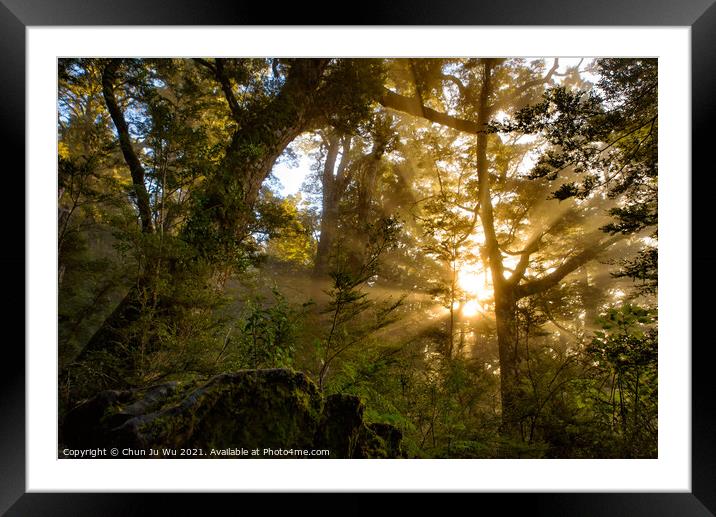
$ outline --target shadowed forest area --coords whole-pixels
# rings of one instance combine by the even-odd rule
[[[657,59],[494,58],[348,59],[223,58],[131,59],[75,58],[58,60],[58,384],[60,444],[99,446],[120,436],[134,446],[324,446],[334,457],[487,458],[657,458]]]

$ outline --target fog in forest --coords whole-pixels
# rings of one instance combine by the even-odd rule
[[[133,447],[295,447],[331,449],[330,457],[479,458],[652,458],[657,456],[657,63],[656,59],[546,58],[314,59],[312,58],[60,59],[58,69],[58,229],[60,446],[97,447],[120,436]]]

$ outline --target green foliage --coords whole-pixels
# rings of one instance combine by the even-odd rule
[[[328,324],[326,335],[317,343],[317,351],[320,358],[320,368],[318,376],[319,387],[323,389],[332,363],[352,347],[368,339],[370,335],[392,323],[397,309],[402,304],[402,299],[385,301],[378,303],[369,298],[364,288],[374,282],[378,275],[381,255],[394,244],[399,228],[399,222],[392,218],[385,218],[375,224],[366,224],[367,240],[364,251],[358,257],[351,248],[339,259],[336,269],[331,272],[333,284],[328,293],[329,301],[323,312]]]
[[[194,252],[185,242],[169,235],[141,233],[137,228],[115,233],[119,255],[125,264],[131,265],[136,277],[127,297],[138,317],[129,321],[121,330],[117,338],[121,344],[114,352],[125,359],[125,367],[119,371],[129,385],[142,386],[167,377],[201,375],[209,375],[217,371],[214,357],[225,333],[227,322],[222,315],[222,307],[228,302],[222,288],[222,282],[211,265],[196,259]]]
[[[635,282],[640,282],[636,284],[637,293],[645,295],[652,295],[656,294],[658,282],[658,250],[656,246],[648,245],[643,248],[633,259],[623,259],[620,263],[622,268],[618,271],[611,274],[615,277],[620,278],[625,277],[630,278]]]
[[[596,332],[588,352],[600,361],[605,363],[619,373],[642,366],[655,365],[657,348],[656,330],[653,326],[656,321],[656,312],[652,309],[648,309],[630,304],[626,304],[617,308],[609,310],[599,321],[603,330]]]
[[[291,306],[275,287],[272,291],[273,297],[273,303],[269,305],[259,296],[248,300],[244,309],[243,314],[237,323],[237,329],[232,333],[237,342],[234,346],[233,357],[227,366],[258,369],[263,368],[284,368],[292,366],[301,312]]]
[[[356,128],[368,120],[372,112],[371,105],[382,92],[385,77],[381,59],[335,59],[329,64],[324,85],[318,93],[321,99],[320,109],[330,125],[342,132],[349,134],[355,132]]]
[[[600,393],[594,402],[596,408],[601,410],[601,424],[615,432],[619,451],[623,457],[657,457],[657,356],[658,343],[655,310],[625,303],[619,307],[611,309],[600,319],[602,330],[597,332],[586,352],[608,383],[609,395],[605,397]]]
[[[261,223],[267,236],[266,247],[266,254],[277,261],[293,265],[297,267],[306,267],[311,265],[316,253],[316,242],[314,234],[318,224],[316,214],[302,199],[300,194],[282,199],[271,200],[268,195],[264,197],[259,207]]]

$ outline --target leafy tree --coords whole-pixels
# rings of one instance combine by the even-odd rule
[[[423,105],[417,97],[409,98],[387,91],[382,100],[385,106],[428,118],[432,121],[465,132],[475,134],[475,152],[478,212],[484,236],[482,252],[491,271],[495,300],[495,313],[500,355],[501,393],[504,429],[509,436],[518,434],[521,401],[524,397],[524,378],[521,371],[522,357],[516,339],[516,324],[517,304],[520,299],[542,292],[556,285],[566,276],[594,257],[617,239],[601,241],[574,254],[548,274],[538,278],[525,279],[533,254],[538,251],[545,235],[555,230],[554,226],[536,234],[521,238],[521,252],[512,252],[519,258],[509,277],[505,277],[505,244],[498,235],[492,191],[496,182],[490,171],[488,153],[489,122],[497,107],[507,104],[504,96],[527,95],[531,89],[540,87],[551,79],[552,70],[540,80],[529,80],[515,90],[501,95],[496,80],[519,77],[521,70],[519,62],[515,68],[508,66],[498,60],[486,59],[479,62],[470,62],[471,75],[467,77],[472,83],[465,84],[457,78],[465,91],[471,89],[474,93],[465,97],[471,99],[477,114],[476,120],[463,119],[442,113]]]
[[[249,300],[244,309],[245,315],[239,325],[237,350],[235,354],[236,366],[240,368],[266,368],[291,367],[295,348],[296,334],[300,312],[291,307],[278,290],[274,288],[272,293],[274,299],[272,305],[266,305],[260,297]],[[230,345],[228,337],[224,350]]]
[[[620,307],[609,310],[600,321],[603,330],[596,332],[587,352],[600,370],[604,379],[607,396],[602,395],[595,402],[595,406],[601,410],[602,424],[606,426],[618,437],[620,457],[656,457],[657,453],[657,346],[656,311],[629,304],[625,304]]]
[[[378,304],[371,300],[363,289],[378,274],[381,254],[395,241],[395,235],[399,228],[397,221],[385,218],[376,225],[370,225],[367,229],[368,240],[363,256],[364,262],[356,269],[352,254],[338,258],[337,267],[331,274],[333,285],[329,292],[329,302],[324,312],[328,319],[327,332],[318,344],[320,359],[320,368],[318,372],[318,387],[323,388],[333,362],[349,349],[360,343],[373,333],[384,327],[393,321],[395,311],[402,301],[391,300]]]
[[[314,210],[304,201],[300,194],[293,196],[288,196],[278,202],[277,210],[279,217],[277,221],[272,221],[270,226],[273,230],[266,242],[266,252],[268,256],[285,263],[294,264],[299,267],[307,267],[312,264],[316,253],[315,233],[318,226],[317,216]],[[261,210],[263,219],[266,215],[265,210]]]

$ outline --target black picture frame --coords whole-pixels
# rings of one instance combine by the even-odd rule
[[[3,183],[8,197],[3,234],[18,244],[5,247],[0,257],[7,279],[17,291],[4,297],[14,301],[4,311],[7,330],[18,327],[25,314],[24,276],[18,273],[25,270],[25,228],[17,214],[25,214],[24,200],[33,193],[25,191],[24,152],[25,107],[29,101],[25,92],[25,30],[27,26],[140,25],[282,25],[286,24],[371,25],[415,25],[686,26],[691,27],[692,139],[692,196],[692,235],[710,235],[710,203],[702,198],[714,191],[711,126],[716,115],[716,6],[713,0],[608,0],[549,0],[538,2],[523,0],[434,2],[429,0],[396,1],[375,5],[364,4],[349,15],[341,15],[337,5],[294,3],[281,4],[217,1],[211,2],[144,0],[0,0],[0,116],[4,159],[19,158],[11,168],[5,160]],[[712,383],[711,342],[693,337],[691,343],[670,343],[663,346],[692,347],[692,492],[684,493],[477,494],[481,506],[489,501],[503,506],[508,498],[511,511],[515,505],[529,507],[530,514],[559,515],[714,515],[716,511],[716,402]],[[0,511],[12,515],[131,515],[141,510],[147,502],[147,494],[127,494],[25,493],[25,353],[18,339],[6,339],[3,349],[0,403]],[[692,253],[692,269],[702,293],[711,292],[716,254],[704,247]],[[692,329],[710,320],[710,304],[692,297]],[[164,513],[182,515],[189,511],[185,496],[161,497]],[[11,199],[20,204],[15,210],[7,209]]]

